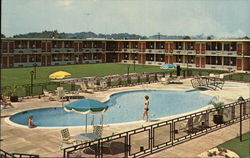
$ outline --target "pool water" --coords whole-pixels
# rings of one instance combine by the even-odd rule
[[[127,122],[137,121],[142,119],[142,114],[144,110],[145,95],[149,95],[149,119],[156,119],[162,117],[174,115],[192,111],[202,107],[208,105],[212,98],[212,96],[207,95],[199,93],[199,91],[184,91],[162,90],[136,90],[134,91],[127,91],[118,93],[111,95],[109,100],[104,103],[109,106],[108,110],[104,114],[104,118],[103,123],[106,124],[118,123]],[[52,127],[61,126],[78,126],[85,125],[85,115],[77,113],[71,112],[67,112],[61,107],[51,107],[49,108],[43,108],[26,111],[18,113],[10,117],[10,120],[18,124],[27,125],[28,116],[32,115],[35,122],[38,126]],[[100,122],[101,115],[96,113],[93,120],[93,114],[88,114],[88,124],[96,124]]]

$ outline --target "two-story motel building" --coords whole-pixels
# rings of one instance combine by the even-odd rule
[[[50,39],[28,38],[1,38],[1,67],[4,68],[38,66],[62,65],[71,64],[103,63],[112,62],[134,63],[139,64],[144,64],[161,65],[166,63],[179,64],[182,68],[187,66],[194,68],[223,69],[232,70],[239,70],[250,71],[250,39],[220,40],[151,40],[141,40],[101,39]]]

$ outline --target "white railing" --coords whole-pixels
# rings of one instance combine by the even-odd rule
[[[37,49],[33,49],[29,48],[27,49],[14,49],[14,53],[37,53],[35,52],[39,53],[43,51],[42,50],[41,48]]]
[[[138,64],[138,60],[121,60],[122,63],[134,64],[135,61],[135,64]]]

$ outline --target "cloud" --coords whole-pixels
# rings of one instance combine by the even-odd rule
[[[58,3],[58,4],[62,6],[67,7],[71,6],[73,2],[73,0],[59,0]]]

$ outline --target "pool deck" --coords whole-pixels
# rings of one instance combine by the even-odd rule
[[[1,110],[1,149],[11,153],[13,152],[20,153],[38,154],[42,157],[62,157],[62,150],[60,149],[61,141],[61,137],[60,130],[66,127],[41,127],[30,129],[27,127],[14,126],[5,121],[11,114],[22,111],[36,108],[47,107],[62,106],[62,103],[57,101],[52,101],[46,102],[42,97],[41,99],[35,98],[25,99],[22,102],[14,103],[15,108]],[[151,157],[195,157],[201,153],[237,136],[239,132],[239,124],[235,124],[195,139],[162,151],[150,156]],[[118,92],[126,90],[147,89],[181,90],[187,90],[192,89],[190,79],[184,79],[182,84],[174,84],[164,85],[160,83],[154,83],[129,87],[112,88],[106,91],[95,92],[94,94],[86,93],[82,93],[79,95],[84,95],[85,97],[103,101],[107,100],[109,95]],[[249,88],[247,85],[241,86],[237,83],[235,87],[226,86],[221,90],[212,91],[214,90],[203,91],[200,93],[217,96],[225,103],[230,103],[236,101],[239,96],[243,96],[245,98],[249,98]],[[117,133],[141,127],[143,125],[149,125],[157,122],[151,122],[137,121],[137,122],[108,125],[104,126],[103,136],[107,136],[113,133]],[[68,127],[72,136],[83,132],[85,128],[81,126],[79,127]],[[249,131],[249,120],[245,120],[243,124],[243,131],[245,132]],[[176,116],[167,117],[159,119],[160,121],[170,119],[181,115],[174,115]],[[87,130],[92,131],[92,127],[90,125]],[[201,108],[206,110],[207,107]]]

